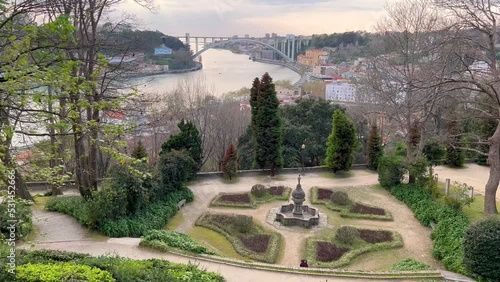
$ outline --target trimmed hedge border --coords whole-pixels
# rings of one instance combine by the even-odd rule
[[[330,238],[332,237],[324,238],[308,238],[306,243],[308,264],[313,267],[326,268],[335,268],[349,264],[353,259],[362,254],[369,252],[381,250],[392,249],[402,247],[404,244],[401,236],[398,232],[394,231],[386,230],[374,230],[377,231],[387,231],[391,232],[393,239],[391,242],[385,242],[373,244],[368,244],[359,248],[353,249],[347,252],[338,259],[338,260],[330,262],[321,262],[316,260],[316,242],[326,242],[330,243],[334,241]]]
[[[214,207],[220,207],[243,208],[250,208],[255,209],[258,205],[267,203],[275,201],[288,201],[292,189],[289,187],[285,187],[283,194],[279,196],[275,196],[268,194],[266,197],[258,198],[253,195],[249,192],[235,193],[228,193],[222,192],[215,196],[211,201],[209,206]],[[250,203],[244,203],[224,202],[219,199],[224,195],[238,195],[241,194],[248,194],[251,201]]]
[[[208,217],[218,214],[212,213],[204,213],[196,220],[195,225],[207,228],[221,234],[229,241],[230,241],[236,251],[241,255],[248,258],[259,261],[270,263],[275,263],[278,257],[280,252],[281,242],[281,234],[267,230],[262,227],[254,222],[253,224],[259,232],[259,234],[263,234],[270,235],[270,240],[268,244],[268,248],[266,252],[262,254],[249,250],[243,246],[239,239],[221,228],[210,223]]]
[[[417,185],[401,184],[391,187],[390,193],[399,200],[405,203],[413,211],[415,216],[422,225],[429,227],[431,221],[436,222],[436,228],[432,231],[431,236],[433,243],[432,253],[434,257],[442,261],[447,270],[470,276],[463,263],[464,254],[463,251],[463,241],[464,233],[469,225],[469,220],[462,211],[458,211],[441,202],[435,201],[428,189]]]
[[[192,253],[199,254],[206,254],[217,255],[217,253],[201,245],[200,245],[187,235],[183,233],[173,231],[157,230],[151,230],[146,232],[144,236],[141,239],[139,246],[143,246],[162,251],[167,251],[172,248],[176,248],[180,250]]]
[[[391,214],[388,210],[384,209],[386,215],[363,214],[350,212],[350,208],[356,203],[361,204],[368,207],[379,208],[372,206],[359,202],[355,202],[345,207],[336,205],[331,202],[332,201],[326,200],[318,200],[318,189],[322,189],[334,191],[334,190],[315,186],[311,188],[311,204],[320,204],[324,205],[329,209],[333,211],[340,212],[340,216],[345,218],[364,219],[386,221],[393,221],[393,218]]]

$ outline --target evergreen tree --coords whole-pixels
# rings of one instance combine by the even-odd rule
[[[371,170],[377,170],[380,157],[381,157],[383,152],[382,149],[382,142],[381,137],[379,133],[378,128],[375,124],[371,128],[370,132],[367,146],[368,164],[368,168]]]
[[[132,157],[136,159],[140,159],[147,158],[148,156],[146,149],[146,148],[142,142],[143,141],[139,140],[131,155]]]
[[[453,120],[447,124],[449,136],[451,136],[449,142],[446,147],[445,160],[446,164],[452,167],[462,167],[464,163],[464,155],[461,149],[457,148],[459,144],[459,137],[456,136],[459,131],[457,122]]]
[[[332,130],[327,143],[326,165],[333,170],[335,174],[338,170],[348,171],[353,164],[354,156],[354,151],[357,144],[355,127],[351,120],[340,110],[336,110],[333,115],[332,126]]]
[[[190,155],[197,165],[198,170],[202,164],[202,143],[200,135],[198,130],[195,125],[191,121],[187,122],[186,123],[184,119],[179,122],[178,126],[181,131],[179,134],[171,136],[168,141],[162,144],[162,149],[159,155],[161,155],[172,150],[186,150]]]
[[[237,175],[238,164],[238,161],[237,152],[234,145],[230,144],[228,148],[226,150],[225,155],[222,161],[222,169],[225,180],[226,179],[233,180],[231,179]]]
[[[275,86],[269,74],[265,72],[260,81],[255,78],[251,91],[252,122],[254,146],[254,163],[256,167],[270,169],[270,175],[274,176],[277,169],[281,167],[283,163],[282,152],[282,123],[279,111],[279,101],[276,95]]]

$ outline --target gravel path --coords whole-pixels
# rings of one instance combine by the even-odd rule
[[[219,263],[191,259],[176,255],[155,252],[137,247],[140,239],[136,238],[109,238],[102,236],[98,236],[81,227],[76,220],[69,216],[47,211],[34,210],[33,221],[39,230],[33,246],[27,243],[20,248],[52,249],[85,253],[95,255],[114,254],[135,259],[160,258],[179,263],[196,263],[202,268],[220,273],[229,281],[329,281],[366,281],[366,279],[328,278],[308,275],[286,274],[269,271],[248,269]],[[372,185],[377,183],[377,174],[363,170],[353,170],[351,176],[346,178],[324,178],[315,173],[307,173],[301,182],[308,196],[311,187],[316,186],[331,188],[351,186],[366,186],[355,189],[350,189],[362,202],[383,207],[391,212],[395,221],[389,222],[366,220],[349,220],[349,224],[361,227],[389,229],[396,230],[402,235],[405,245],[402,253],[407,257],[412,257],[435,266],[440,266],[430,255],[431,242],[429,236],[430,230],[421,226],[416,220],[410,210],[403,204],[395,200],[386,191],[376,191],[365,185]],[[297,182],[296,175],[281,175],[278,180],[265,177],[241,177],[239,182],[235,184],[224,184],[218,179],[208,179],[199,181],[189,186],[195,194],[195,201],[187,205],[181,210],[185,220],[176,230],[185,232],[193,226],[195,220],[203,213],[209,210],[208,206],[212,198],[220,192],[247,192],[252,185],[259,183],[270,185],[284,185],[294,188]],[[298,246],[302,244],[307,237],[316,235],[315,233],[299,229],[295,230],[278,230],[286,239],[285,256],[278,264],[296,267],[301,258]],[[475,165],[468,165],[467,170],[453,170],[441,167],[436,168],[436,173],[441,177],[468,180],[459,176],[469,177],[469,185],[481,187],[481,181],[487,177],[487,170]],[[280,206],[279,202],[265,204],[254,210],[228,209],[210,209],[219,212],[247,214],[252,216],[261,224],[268,228],[272,228],[266,221],[267,212],[271,207]],[[380,258],[375,257],[369,258],[360,263],[349,266],[355,269],[366,269],[367,265],[379,263]],[[319,209],[326,209],[320,205]],[[480,192],[479,187],[476,191]]]

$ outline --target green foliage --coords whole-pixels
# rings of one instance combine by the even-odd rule
[[[158,171],[161,184],[163,189],[158,192],[159,196],[170,191],[175,191],[183,188],[183,183],[191,179],[194,175],[197,169],[197,165],[188,152],[184,150],[180,151],[174,150],[173,150],[160,154],[160,158],[158,164]]]
[[[445,162],[445,164],[451,167],[463,167],[465,158],[462,150],[453,146],[450,145],[446,147]]]
[[[333,115],[332,119],[332,130],[328,140],[326,157],[325,161],[327,166],[335,173],[338,171],[347,171],[351,168],[354,158],[354,150],[357,145],[356,132],[354,125],[342,111],[336,110]]]
[[[371,127],[367,146],[368,164],[368,169],[373,170],[377,170],[378,168],[379,160],[383,153],[382,146],[382,139],[378,130],[378,127],[375,125]]]
[[[465,232],[463,245],[464,253],[464,266],[471,272],[496,282],[500,275],[500,219],[494,217],[490,217],[485,220],[475,223],[469,227]]]
[[[340,109],[340,105],[329,103],[328,101],[317,99],[307,99],[297,98],[294,105],[286,105],[281,108],[281,112],[283,128],[283,162],[284,167],[300,167],[303,156],[305,166],[319,166],[323,164],[326,153],[326,145],[331,129],[332,118],[333,113],[336,109]],[[252,127],[250,125],[247,130],[238,140],[238,157],[240,169],[252,169],[253,155]],[[300,149],[302,144],[306,145],[304,150]]]
[[[428,180],[433,177],[433,175],[429,175],[428,172],[429,164],[424,156],[420,156],[420,157],[415,158],[410,161],[407,160],[405,165],[403,166],[407,168],[407,169],[410,176],[412,176],[415,180],[417,184],[423,185],[427,184]]]
[[[205,247],[198,244],[191,238],[187,235],[182,233],[172,231],[156,230],[150,230],[145,233],[141,241],[140,245],[147,246],[157,249],[164,250],[168,250],[168,247],[174,247],[183,250],[199,254],[206,254],[215,255],[216,253],[210,250]]]
[[[148,156],[146,149],[146,148],[142,142],[143,141],[139,140],[131,155],[133,158],[140,159],[147,158]]]
[[[225,153],[225,155],[221,163],[222,167],[223,174],[225,179],[227,179],[231,180],[232,178],[237,176],[238,162],[237,152],[234,145],[230,144]]]
[[[405,172],[403,164],[404,164],[404,157],[399,156],[394,154],[383,155],[379,160],[378,173],[378,180],[381,186],[385,188],[388,188],[394,185],[401,183]]]
[[[342,191],[334,191],[332,194],[330,199],[332,203],[342,206],[349,205],[350,203],[347,192]]]
[[[78,280],[76,281],[103,282],[112,282],[116,281],[109,272],[101,270],[101,269],[84,265],[80,265],[70,262],[64,262],[66,263],[46,264],[32,264],[30,263],[18,266],[16,269],[17,273],[17,278],[21,281],[32,282],[45,282],[68,281]]]
[[[442,161],[445,155],[446,149],[443,145],[434,140],[425,143],[423,150],[423,153],[426,157],[430,164],[434,165],[438,165],[442,164]]]
[[[86,201],[81,197],[73,197],[53,198],[47,203],[46,208],[51,211],[61,212],[75,217],[80,224],[94,228],[106,235],[112,237],[141,237],[146,231],[156,229],[162,229],[170,219],[174,216],[177,211],[177,203],[184,198],[188,202],[193,202],[193,192],[186,188],[174,192],[168,193],[162,201],[158,201],[148,205],[144,208],[131,215],[120,217],[115,219],[101,220],[95,217],[96,210],[103,207],[96,206],[94,202]]]
[[[343,226],[339,228],[335,234],[335,240],[341,243],[346,244],[352,244],[355,240],[355,239],[359,237],[359,231],[355,227],[349,226]]]
[[[406,271],[425,270],[434,270],[435,268],[428,265],[424,263],[411,259],[406,259],[396,264],[395,264],[388,269],[391,271]]]
[[[149,178],[147,175],[140,177],[133,173],[127,166],[117,165],[111,168],[109,172],[109,189],[103,189],[105,192],[98,191],[97,194],[101,193],[103,194],[107,192],[113,193],[117,195],[116,200],[112,202],[104,203],[102,204],[106,205],[121,206],[126,212],[126,214],[117,214],[117,216],[121,216],[134,213],[143,208],[149,203],[150,191],[148,191],[148,183]],[[105,195],[101,197],[107,197]],[[101,206],[102,209],[104,206]]]
[[[256,197],[259,198],[263,197],[267,194],[267,190],[265,186],[261,184],[256,184],[252,186],[251,190],[251,194]]]
[[[349,31],[351,32],[337,33],[329,34],[313,35],[311,45],[317,48],[330,47],[335,48],[351,44],[354,45],[366,46],[370,41],[369,35],[363,32],[357,32]]]
[[[197,165],[197,168],[201,167],[203,158],[202,153],[202,143],[200,135],[198,130],[194,124],[190,121],[186,122],[183,118],[178,124],[178,126],[181,132],[179,134],[171,136],[168,141],[162,144],[162,149],[159,155],[162,155],[172,151],[173,150],[186,150]]]
[[[239,216],[235,218],[233,222],[234,227],[239,233],[246,234],[250,233],[253,229],[253,221],[251,216]]]
[[[436,227],[431,234],[431,238],[433,241],[433,256],[443,261],[443,263],[448,270],[464,274],[467,274],[463,264],[463,256],[462,243],[465,230],[469,223],[467,217],[461,212],[454,209],[443,203],[434,200],[429,190],[419,185],[398,185],[391,187],[390,193],[398,199],[402,201],[412,209],[416,218],[425,226],[430,226],[431,221],[437,223]]]
[[[216,273],[200,270],[195,265],[189,264],[179,264],[160,259],[140,260],[134,260],[112,256],[93,257],[85,254],[48,250],[29,251],[17,249],[16,263],[18,267],[24,266],[28,263],[40,265],[55,265],[53,264],[67,265],[64,270],[67,272],[74,271],[82,266],[90,267],[93,272],[110,273],[114,280],[105,280],[107,276],[100,280],[96,280],[78,279],[78,281],[108,281],[127,282],[134,281],[149,282],[166,281],[179,282],[183,281],[198,282],[221,282],[225,281],[223,277]],[[0,271],[0,281],[10,282],[25,281],[17,278],[8,273],[2,268]],[[5,256],[4,256],[6,248],[0,245],[0,265],[4,265]],[[53,268],[47,271],[40,275],[54,274]],[[51,280],[52,281],[77,281],[63,279]],[[70,263],[78,266],[76,268],[69,266]]]
[[[10,238],[11,230],[10,228],[13,223],[11,220],[16,220],[15,225],[15,240],[20,239],[24,237],[30,233],[33,227],[32,224],[32,212],[30,207],[33,202],[18,198],[13,195],[9,195],[5,192],[0,192],[0,237],[5,236],[5,238]],[[0,238],[0,244],[2,243]]]
[[[282,167],[283,163],[283,158],[282,154],[283,148],[283,137],[282,120],[279,112],[279,101],[276,95],[275,86],[267,71],[262,77],[260,81],[256,78],[252,84],[250,103],[252,110],[252,115],[251,126],[253,130],[254,154],[254,162],[257,167],[265,169],[270,169],[271,176],[274,176],[276,170]]]

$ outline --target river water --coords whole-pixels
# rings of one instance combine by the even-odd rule
[[[274,80],[289,80],[293,83],[300,79],[300,75],[287,68],[278,65],[274,65],[250,61],[248,55],[239,54],[235,54],[230,51],[221,49],[209,49],[201,55],[202,57],[203,69],[198,71],[188,73],[160,75],[133,80],[140,92],[162,92],[175,89],[179,81],[185,80],[196,81],[203,81],[213,93],[215,96],[219,96],[230,91],[235,91],[245,87],[250,88],[255,77],[260,77],[267,71]]]

